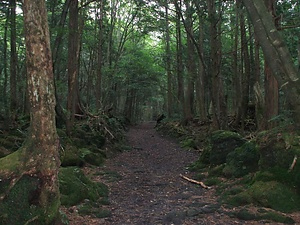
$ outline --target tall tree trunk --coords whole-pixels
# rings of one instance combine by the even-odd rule
[[[12,154],[0,159],[0,173],[1,185],[4,185],[0,189],[6,191],[0,195],[0,224],[54,224],[59,214],[59,205],[60,207],[58,180],[58,171],[60,164],[58,150],[59,144],[55,124],[55,103],[53,77],[52,63],[47,15],[45,1],[37,0],[25,0],[23,4],[24,10],[25,39],[26,47],[27,75],[27,79],[30,107],[30,131],[26,140],[22,147],[17,151]]]
[[[166,50],[166,63],[167,81],[167,101],[168,99],[167,106],[167,114],[169,118],[172,116],[173,110],[172,111],[173,106],[172,87],[172,82],[171,63],[170,42],[170,38],[169,19],[169,15],[168,6],[169,8],[168,0],[165,0],[165,32]]]
[[[96,88],[96,109],[100,111],[102,99],[102,76],[103,56],[103,30],[104,4],[103,0],[99,0],[99,11],[100,9],[99,16],[99,25],[98,42],[97,69]]]
[[[241,7],[240,14],[240,21],[241,43],[241,56],[242,60],[241,71],[242,76],[241,79],[241,90],[239,99],[240,99],[238,107],[238,111],[236,119],[236,124],[239,124],[241,121],[241,129],[244,130],[245,128],[245,122],[249,101],[249,85],[251,69],[250,68],[250,61],[249,52],[246,33],[246,27],[244,14]]]
[[[17,108],[17,64],[18,62],[17,57],[16,36],[16,0],[13,0],[9,1],[9,6],[11,11],[10,15],[11,35],[11,39],[10,44],[11,48],[10,67],[10,118],[13,122],[14,121],[16,120]]]
[[[296,124],[300,124],[300,85],[299,74],[294,64],[290,53],[287,47],[282,38],[277,30],[273,20],[272,15],[268,11],[263,1],[259,0],[254,0],[250,1],[246,0],[242,0],[247,9],[250,17],[254,26],[256,36],[258,39],[261,46],[267,63],[278,83],[280,87],[284,92],[292,110],[294,120]]]
[[[269,121],[267,124],[267,128],[271,129],[277,125],[278,124],[274,121],[271,122],[270,120],[274,117],[278,115],[279,111],[279,96],[278,83],[274,76],[273,75],[271,70],[269,67],[267,62],[265,62],[265,71],[264,69],[265,77],[265,102],[266,106],[265,107],[265,115],[266,121]],[[272,14],[273,18],[275,18],[276,14],[275,10],[276,4],[274,0],[264,0],[269,12]],[[277,28],[276,24],[275,25]]]
[[[3,97],[5,112],[5,118],[9,118],[9,113],[8,100],[7,102],[8,97],[7,97],[8,71],[7,50],[8,46],[7,45],[8,41],[7,38],[8,34],[8,30],[10,10],[8,8],[6,13],[7,17],[5,24],[4,32],[3,45],[3,61],[4,69],[3,67],[4,72],[3,91],[2,95]],[[10,124],[6,124],[7,127]],[[7,120],[6,120],[7,122],[9,121]]]
[[[199,50],[198,54],[201,54],[201,57],[199,57],[198,64],[198,72],[196,80],[196,93],[197,97],[198,109],[199,116],[201,120],[206,120],[207,118],[207,112],[206,96],[205,91],[206,85],[205,81],[206,77],[205,69],[201,60],[203,57],[204,47],[203,49],[204,33],[202,19],[203,21],[201,10],[197,10],[198,17],[199,23],[199,29],[198,27],[199,35],[198,46]]]
[[[69,33],[68,42],[69,40],[68,47],[68,91],[67,106],[68,116],[66,126],[67,134],[70,135],[74,124],[76,104],[78,83],[78,67],[79,51],[79,47],[78,12],[78,0],[71,0],[70,6],[69,17]]]
[[[227,105],[224,91],[223,82],[221,78],[221,39],[220,32],[221,12],[220,8],[218,9],[219,15],[217,13],[216,4],[216,0],[207,0],[208,9],[210,24],[210,48],[211,54],[210,69],[209,69],[211,76],[211,93],[213,112],[213,125],[214,129],[222,129],[226,130],[228,125],[227,120]],[[218,6],[221,7],[221,5]]]
[[[191,4],[189,0],[188,0],[184,3],[186,3],[186,19],[185,24],[187,32],[191,35],[187,35],[187,63],[186,61],[188,75],[187,76],[187,90],[185,96],[186,96],[185,107],[185,120],[186,122],[192,119],[193,118],[194,110],[194,83],[196,75],[195,54],[195,50],[193,42],[191,37],[193,34],[193,24],[192,11]]]
[[[181,0],[179,3],[180,5],[176,5],[176,16],[177,14],[176,23],[176,55],[177,75],[177,85],[178,83],[177,92],[177,97],[179,101],[179,111],[183,119],[184,117],[185,119],[185,109],[184,111],[185,105],[184,87],[183,70],[184,72],[183,63],[183,48],[182,43],[181,24],[180,20],[181,18],[181,11],[180,13],[181,7]]]

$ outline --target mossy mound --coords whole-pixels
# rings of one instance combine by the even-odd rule
[[[275,167],[275,166],[285,168],[288,170],[292,163],[295,155],[300,156],[300,135],[294,132],[284,131],[280,131],[275,129],[275,130],[266,131],[259,134],[257,138],[257,142],[259,146],[260,157],[260,161],[259,165],[262,170],[270,168]]]
[[[10,181],[4,180],[3,179],[0,183],[1,196],[4,194],[4,198],[0,203],[0,224],[12,224],[16,225],[31,224],[35,225],[44,224],[50,224],[54,222],[58,216],[57,214],[60,203],[59,198],[55,198],[55,196],[50,200],[48,201],[49,205],[45,208],[40,207],[38,202],[36,202],[36,193],[39,192],[40,180],[38,177],[31,176],[27,175],[23,175],[14,185],[7,195],[2,192],[4,187],[8,188]]]
[[[62,153],[61,154],[61,166],[65,167],[72,166],[82,166],[84,163],[84,161],[82,157],[81,156],[79,149],[75,146],[69,143],[67,143],[64,148]]]
[[[104,184],[100,183],[93,182],[85,176],[83,172],[77,167],[68,167],[64,168],[61,168],[59,174],[59,180],[61,195],[61,204],[66,206],[70,206],[78,204],[84,200],[84,199],[88,199],[92,201],[97,201],[101,197],[107,196],[108,192],[107,188]]]
[[[101,151],[96,152],[92,152],[92,151],[86,148],[83,148],[79,149],[80,154],[80,158],[82,158],[85,162],[90,164],[92,165],[99,166],[103,164],[105,156]]]
[[[258,169],[259,155],[257,147],[255,143],[253,142],[247,142],[240,147],[239,147],[234,150],[227,155],[226,164],[225,169],[224,167],[223,172],[226,176],[235,177],[240,177],[252,172],[256,171]]]
[[[274,222],[288,224],[293,224],[296,222],[291,218],[286,216],[280,213],[268,210],[264,210],[264,209],[254,212],[245,208],[244,208],[233,214],[239,219],[244,220],[255,220],[257,221],[262,220],[266,220],[269,222]]]
[[[228,203],[236,206],[240,205],[253,204],[259,206],[270,208],[283,212],[291,212],[296,211],[300,209],[300,196],[296,192],[296,191],[278,182],[274,181],[265,182],[261,181],[258,181],[253,184],[247,189],[233,196],[228,199]]]
[[[300,190],[300,164],[298,159],[300,155],[300,135],[293,131],[281,131],[277,129],[263,132],[258,135],[257,142],[259,146],[259,152],[260,156],[259,165],[261,171],[260,175],[261,179],[264,177],[263,179],[276,180],[292,187],[296,187],[299,192]],[[267,176],[265,175],[270,174]]]
[[[60,164],[64,167],[73,166],[82,166],[86,163],[93,165],[98,166],[102,165],[106,156],[105,155],[100,149],[92,148],[91,149],[85,148],[81,148],[79,149],[75,146],[71,144],[66,144],[64,150],[61,155],[61,159],[62,163]]]
[[[200,162],[211,165],[218,165],[222,164],[226,162],[227,155],[231,152],[232,152],[238,147],[242,146],[246,141],[237,133],[229,131],[219,130],[214,132],[210,135],[210,136],[207,144],[205,149],[201,155],[200,158]]]

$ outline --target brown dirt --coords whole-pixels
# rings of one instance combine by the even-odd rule
[[[181,149],[175,142],[157,133],[154,128],[155,123],[149,122],[131,128],[127,134],[132,150],[124,152],[113,158],[107,160],[104,167],[96,168],[86,168],[85,171],[91,174],[99,174],[92,178],[105,183],[109,186],[110,193],[109,198],[110,204],[105,207],[111,211],[111,216],[106,218],[93,218],[89,216],[79,216],[75,207],[68,209],[63,209],[67,214],[70,220],[70,225],[92,225],[96,224],[115,225],[144,225],[161,224],[165,225],[170,224],[205,224],[209,225],[214,224],[224,225],[237,224],[267,224],[266,222],[242,221],[238,219],[229,217],[226,212],[228,210],[217,202],[217,197],[213,188],[208,190],[202,188],[198,185],[189,182],[181,178],[180,173],[189,177],[193,176],[186,169],[187,166],[198,158],[198,153]],[[106,174],[115,173],[121,175],[121,179],[113,179]]]

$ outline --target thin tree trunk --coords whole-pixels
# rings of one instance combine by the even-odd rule
[[[210,42],[211,60],[210,64],[211,78],[211,85],[210,89],[212,100],[213,121],[213,125],[214,129],[222,129],[226,130],[228,125],[227,120],[227,105],[223,86],[223,82],[221,78],[221,73],[220,69],[221,63],[221,48],[220,23],[221,19],[218,18],[222,16],[217,14],[216,4],[215,0],[207,0],[209,17],[210,21]],[[220,7],[218,12],[221,13]]]
[[[186,19],[185,24],[187,32],[191,35],[187,36],[187,71],[188,75],[187,76],[187,86],[185,106],[185,122],[187,122],[193,118],[194,110],[194,82],[196,75],[196,70],[195,72],[196,67],[195,62],[195,51],[193,42],[191,38],[193,34],[193,23],[192,14],[191,10],[192,10],[190,1],[186,1]]]
[[[3,54],[4,74],[3,93],[3,97],[5,112],[5,118],[9,118],[9,110],[8,103],[7,99],[8,99],[7,95],[8,73],[8,68],[7,64],[8,62],[7,55],[7,51],[8,45],[7,47],[8,40],[7,42],[8,30],[10,10],[8,8],[6,13],[7,17],[5,24],[4,32],[3,45]],[[6,124],[7,126],[9,125],[7,124]],[[8,123],[8,120],[7,121]]]
[[[100,9],[99,16],[99,24],[98,43],[98,55],[97,60],[98,58],[97,65],[97,69],[96,88],[96,109],[100,111],[102,99],[102,76],[103,56],[103,29],[104,9],[104,5],[103,0],[99,0],[99,11]]]
[[[170,38],[169,21],[168,0],[165,0],[165,29],[166,53],[166,63],[167,81],[167,101],[168,99],[167,106],[167,114],[169,118],[172,116],[173,110],[172,111],[173,106],[172,87],[172,82],[171,63],[170,42]]]
[[[78,0],[71,0],[70,6],[69,17],[69,33],[68,42],[69,40],[68,47],[68,92],[67,105],[68,117],[66,122],[67,134],[70,135],[74,124],[75,114],[76,101],[77,97],[78,69],[79,47],[78,12]]]
[[[10,44],[11,48],[10,56],[11,54],[10,61],[10,118],[13,122],[14,121],[16,120],[17,108],[17,64],[18,62],[17,57],[16,36],[16,0],[11,0],[9,6],[11,10],[10,16],[11,32],[11,37]]]
[[[181,2],[180,0],[180,4],[177,8],[176,6],[176,12],[177,16],[176,21],[176,53],[177,73],[177,85],[178,83],[177,92],[178,90],[177,95],[179,102],[179,109],[180,113],[182,116],[182,118],[185,118],[185,109],[184,111],[185,103],[184,88],[183,69],[183,53],[182,38],[180,21],[181,15],[179,10],[181,9]]]

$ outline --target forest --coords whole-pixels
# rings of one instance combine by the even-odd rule
[[[294,201],[294,205],[278,211],[291,212],[300,210],[300,166],[297,159],[300,154],[300,137],[299,132],[300,110],[300,4],[297,0],[71,0],[2,0],[0,4],[0,101],[0,224],[63,224],[64,214],[59,210],[62,205],[69,207],[79,202],[71,203],[65,184],[68,177],[80,174],[83,183],[88,182],[93,188],[87,190],[89,199],[106,198],[107,187],[90,182],[76,169],[85,165],[101,166],[108,157],[119,154],[128,147],[124,133],[128,132],[128,127],[148,121],[157,121],[156,128],[159,132],[173,136],[180,142],[182,147],[201,150],[197,161],[192,164],[192,170],[199,175],[207,167],[210,171],[222,170],[222,176],[233,178],[253,175],[252,187],[262,188],[258,183],[266,180],[286,184],[287,193],[297,193],[284,202]],[[272,204],[268,202],[265,207],[272,208]]]

